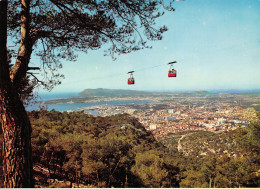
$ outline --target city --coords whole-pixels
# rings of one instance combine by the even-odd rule
[[[96,111],[99,115],[106,116],[122,113],[127,113],[135,117],[144,125],[146,129],[151,131],[155,137],[155,138],[169,134],[184,131],[193,131],[198,130],[218,132],[233,130],[240,126],[243,126],[251,120],[255,118],[255,111],[252,107],[241,106],[241,102],[244,101],[244,96],[232,94],[217,94],[219,95],[197,96],[180,96],[176,95],[159,97],[136,97],[135,100],[145,100],[152,103],[146,104],[119,105],[115,106],[108,105],[87,107],[80,110],[89,111]]]

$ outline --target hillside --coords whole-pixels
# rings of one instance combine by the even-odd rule
[[[178,168],[171,165],[172,164],[166,148],[155,140],[151,133],[146,131],[145,129],[136,119],[124,114],[106,117],[96,117],[79,112],[65,113],[54,111],[42,111],[30,112],[29,115],[32,123],[33,131],[32,135],[33,159],[35,167],[35,175],[37,186],[52,187],[70,187],[78,184],[82,187],[145,187],[178,187],[177,176],[178,172]],[[47,181],[46,178],[52,179]]]
[[[239,129],[234,131],[224,132],[219,134],[205,131],[185,132],[177,134],[170,134],[167,136],[160,139],[161,142],[170,149],[174,151],[177,151],[181,153],[185,156],[195,157],[202,158],[206,157],[210,155],[223,156],[224,154],[228,156],[241,157],[246,155],[244,150],[241,150],[237,144]]]
[[[32,112],[29,114],[32,121],[33,131],[32,139],[34,156],[34,162],[42,168],[49,170],[49,177],[61,182],[46,183],[45,187],[61,187],[62,181],[66,181],[74,184],[79,183],[83,186],[106,187],[183,187],[187,188],[202,187],[260,187],[260,181],[259,176],[260,168],[259,159],[260,147],[259,141],[260,135],[260,113],[258,113],[259,120],[243,128],[240,128],[234,131],[216,134],[211,132],[186,132],[175,134],[171,134],[159,142],[155,140],[151,133],[146,131],[144,127],[134,118],[126,114],[104,117],[96,117],[82,113],[84,112],[62,113],[54,111],[49,112],[43,110],[39,112]],[[36,179],[41,180],[38,184],[42,185],[41,171],[36,173]]]
[[[32,125],[32,143],[34,176],[36,187],[107,187],[152,187],[156,188],[163,187],[206,188],[217,187],[225,188],[250,187],[260,187],[260,160],[259,156],[260,150],[259,140],[260,136],[260,113],[258,113],[259,120],[254,122],[247,126],[231,132],[216,133],[206,132],[186,132],[171,134],[156,141],[152,134],[146,130],[136,119],[126,114],[105,117],[93,116],[80,112],[62,112],[41,110],[28,112]],[[0,186],[4,185],[1,181]]]
[[[205,187],[208,188],[215,187],[219,188],[250,187],[260,187],[260,160],[259,156],[260,152],[260,145],[259,141],[260,135],[260,121],[256,121],[243,128],[232,131],[220,133],[219,134],[210,132],[200,131],[175,133],[159,139],[170,151],[170,152],[176,160],[174,166],[178,166],[180,169],[180,175],[181,179],[180,183],[180,187],[189,188],[201,188]],[[260,112],[258,115],[260,119]]]

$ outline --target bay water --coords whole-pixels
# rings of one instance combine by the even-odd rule
[[[73,111],[79,111],[83,108],[87,107],[102,106],[108,105],[111,106],[122,105],[141,104],[148,104],[151,102],[144,100],[121,100],[119,101],[104,101],[96,102],[82,103],[62,104],[55,104],[41,105],[41,102],[38,102],[30,105],[26,107],[26,110],[29,111],[38,110],[41,108],[43,108],[49,110],[49,111],[53,109],[60,112],[72,110]],[[40,101],[52,100],[52,99],[73,97],[77,96],[70,93],[65,93],[67,94],[62,93],[61,94],[45,95],[40,95],[40,96],[42,100]],[[87,112],[94,115],[98,115],[98,113],[94,110],[89,110],[85,111]]]

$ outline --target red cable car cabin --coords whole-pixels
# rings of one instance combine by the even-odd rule
[[[131,75],[130,76],[128,79],[128,85],[132,85],[136,82],[134,82],[133,73],[135,71],[131,71],[127,73]]]
[[[128,78],[128,85],[130,85],[134,84],[134,78],[132,77],[130,78]]]
[[[177,73],[177,71],[173,69],[171,70],[169,70],[168,75],[168,77],[176,77]]]

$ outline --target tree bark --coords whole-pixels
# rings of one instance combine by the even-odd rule
[[[15,85],[13,86],[18,86],[20,81],[26,76],[26,73],[28,69],[28,66],[32,52],[33,42],[30,35],[30,1],[32,0],[21,0],[22,9],[21,14],[21,37],[19,49],[18,54],[18,58],[17,56],[16,62],[10,73],[11,82]]]
[[[4,137],[3,154],[3,168],[4,182],[4,186],[8,188],[16,188],[33,187],[33,174],[31,152],[31,126],[24,107],[22,103],[19,98],[18,94],[7,84],[2,84],[0,87],[0,115],[2,128]]]
[[[7,51],[6,47],[7,37],[7,0],[0,0],[0,124],[2,128],[3,132],[4,139],[3,148],[3,165],[4,185],[6,188],[10,188],[33,187],[33,174],[31,154],[31,126],[26,112],[17,92],[15,91],[10,78],[9,71],[9,66],[7,62]]]
[[[8,72],[7,55],[7,50],[6,46],[7,42],[7,0],[0,0],[0,84],[6,80],[10,80]]]

